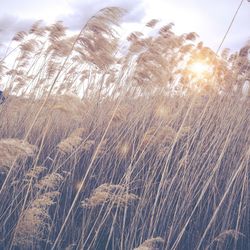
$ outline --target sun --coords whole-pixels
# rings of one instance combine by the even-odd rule
[[[200,76],[201,77],[205,75],[213,73],[212,72],[212,66],[205,62],[199,61],[192,63],[189,67],[190,72],[191,72],[198,77]]]

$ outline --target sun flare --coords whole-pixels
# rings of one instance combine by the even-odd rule
[[[198,61],[191,64],[189,68],[191,72],[197,76],[203,76],[203,75],[212,73],[212,69],[211,65],[210,65],[207,63]]]

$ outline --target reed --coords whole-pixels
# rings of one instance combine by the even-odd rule
[[[12,60],[11,68],[5,57],[0,62],[0,76],[6,84],[5,94],[7,98],[0,108],[0,249],[119,249],[123,250],[190,249],[250,249],[249,200],[250,118],[249,100],[241,95],[241,86],[249,77],[249,61],[246,57],[247,44],[241,52],[232,54],[225,50],[220,56],[199,42],[195,33],[176,35],[172,30],[172,23],[159,28],[157,19],[146,23],[145,29],[159,29],[157,35],[152,36],[136,31],[129,35],[126,41],[121,41],[119,22],[124,11],[113,7],[101,10],[87,22],[78,35],[70,36],[61,21],[46,27],[40,22],[35,23],[29,32],[19,32],[13,39],[13,50],[7,58]],[[196,72],[197,62],[209,64],[209,71]]]

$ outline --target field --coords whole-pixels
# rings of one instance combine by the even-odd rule
[[[250,112],[249,99],[241,96],[236,84],[249,73],[249,62],[244,53],[231,55],[225,50],[220,57],[201,43],[195,44],[196,34],[192,33],[177,36],[171,30],[172,23],[162,27],[157,37],[146,37],[138,32],[132,33],[127,40],[129,45],[125,53],[117,37],[119,32],[118,21],[122,14],[121,9],[109,8],[101,11],[88,22],[79,35],[69,36],[60,22],[47,28],[36,22],[29,34],[20,31],[13,39],[14,46],[0,62],[0,75],[6,83],[5,93],[6,99],[0,108],[0,249],[122,249],[127,250],[188,249],[250,249],[250,199],[249,177],[250,149]],[[153,29],[158,21],[153,20],[147,24],[147,28]],[[15,54],[11,69],[4,65]],[[210,65],[206,70],[202,65]]]

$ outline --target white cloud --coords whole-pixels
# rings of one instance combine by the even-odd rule
[[[63,14],[65,15],[70,13],[70,6],[68,2],[68,0],[21,0],[23,1],[17,0],[8,0],[4,1],[0,0],[1,2],[0,16],[7,14],[15,16],[24,19],[34,19],[32,18],[45,20],[48,22],[53,22],[56,20],[57,16]]]
[[[7,41],[18,31],[23,30],[27,30],[35,20],[42,19],[48,23],[58,20],[62,20],[72,30],[76,30],[81,28],[89,18],[102,8],[109,6],[115,6],[124,8],[128,10],[128,14],[123,19],[130,24],[123,27],[135,28],[140,27],[135,23],[145,22],[152,18],[162,19],[167,22],[173,22],[176,24],[174,30],[179,33],[196,31],[204,42],[215,49],[219,44],[230,22],[239,2],[235,0],[213,0],[209,1],[205,0],[191,0],[187,1],[183,0],[21,0],[1,0],[0,19],[0,42]],[[250,36],[248,24],[250,13],[250,4],[245,0],[225,43],[224,46],[239,49]]]
[[[127,14],[124,17],[124,21],[129,22],[140,22],[143,18],[145,14],[145,9],[142,0],[134,1],[136,0],[126,0],[128,1],[120,0],[86,0],[82,1],[78,0],[71,1],[71,10],[72,14],[66,15],[60,15],[59,19],[63,20],[68,27],[72,29],[79,29],[85,24],[88,19],[101,9],[107,7],[119,7],[127,10]]]
[[[35,19],[23,19],[13,15],[11,15],[6,14],[1,16],[0,17],[0,57],[4,55],[9,43],[15,34],[20,31],[28,31],[29,29],[35,21]]]
[[[174,22],[175,24],[174,30],[178,33],[182,33],[194,31],[200,35],[200,39],[206,44],[214,49],[216,49],[220,43],[239,4],[239,1],[231,0],[222,0],[218,1],[214,0],[209,1],[205,0],[191,0],[187,1],[181,0],[153,0],[155,1],[148,0],[144,0],[146,3],[146,18],[160,18],[168,22]],[[225,42],[223,47],[228,47],[234,49],[238,49],[243,46],[247,39],[249,39],[250,34],[248,22],[249,22],[250,10],[250,4],[245,0],[239,12],[232,28]]]

